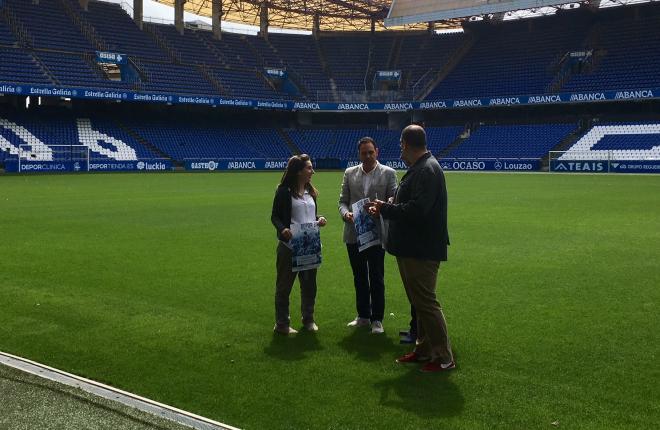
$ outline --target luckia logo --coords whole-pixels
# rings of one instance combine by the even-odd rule
[[[144,170],[145,166],[145,163],[141,161],[137,163],[137,166],[138,170]]]

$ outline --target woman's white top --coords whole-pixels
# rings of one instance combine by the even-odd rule
[[[291,224],[303,224],[316,222],[316,205],[312,197],[306,189],[301,198],[296,198],[292,196]]]

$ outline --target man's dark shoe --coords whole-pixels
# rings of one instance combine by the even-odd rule
[[[417,363],[426,362],[430,360],[430,357],[421,356],[416,353],[415,351],[408,353],[397,359],[396,360],[397,363]]]
[[[404,335],[400,337],[400,344],[415,344],[416,340],[416,337],[412,336],[408,334],[409,335]]]
[[[443,364],[436,360],[437,361],[431,361],[425,364],[419,371],[426,372],[440,372],[452,370],[456,367],[454,360],[447,364]]]

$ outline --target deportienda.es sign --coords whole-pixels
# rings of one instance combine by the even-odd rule
[[[172,163],[168,160],[150,160],[130,161],[108,160],[110,161],[97,162],[89,162],[89,171],[105,171],[109,172],[114,171],[127,171],[150,172],[160,172],[170,170],[172,170]]]

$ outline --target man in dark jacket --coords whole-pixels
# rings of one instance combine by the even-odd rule
[[[455,367],[445,320],[441,307],[436,298],[436,282],[440,261],[446,261],[449,242],[447,223],[447,194],[444,174],[438,162],[427,149],[425,129],[415,124],[405,128],[401,135],[401,159],[408,165],[408,170],[401,180],[393,202],[389,203],[378,200],[370,204],[369,212],[375,216],[381,215],[390,221],[387,251],[396,257],[401,277],[408,297],[417,312],[418,338],[414,351],[399,358],[398,363],[426,362],[421,370],[428,372],[446,371]]]

